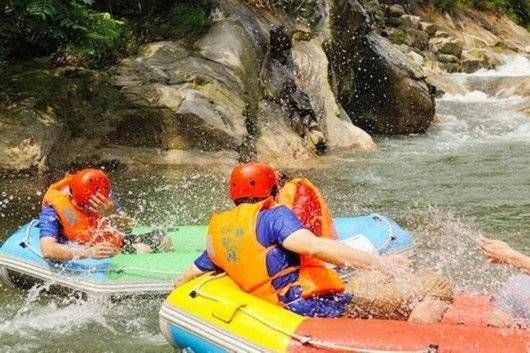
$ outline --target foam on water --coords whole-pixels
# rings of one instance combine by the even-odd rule
[[[505,63],[501,65],[495,69],[491,70],[482,69],[475,72],[468,76],[489,77],[511,77],[530,76],[530,58],[525,56],[519,55],[514,56],[509,56],[504,58]]]
[[[520,96],[499,97],[491,96],[482,91],[474,90],[476,91],[467,92],[464,94],[445,94],[437,100],[441,102],[447,101],[449,102],[470,103],[497,103],[516,104],[524,102],[525,98]]]
[[[63,298],[43,296],[43,287],[35,286],[22,298],[23,302],[12,302],[5,305],[0,313],[0,351],[17,353],[63,351],[54,347],[54,343],[57,339],[70,352],[85,352],[86,347],[80,340],[86,341],[96,351],[123,352],[129,352],[136,347],[141,351],[143,347],[160,347],[159,351],[164,352],[167,347],[167,343],[156,325],[159,303],[150,301],[143,303],[139,300],[132,301],[126,300],[114,303],[102,298],[95,298],[84,300],[74,297]],[[102,335],[105,339],[94,341],[94,335]],[[109,348],[109,338],[112,344]]]
[[[0,338],[4,335],[18,335],[22,333],[26,336],[30,337],[41,332],[52,332],[55,334],[63,334],[82,327],[90,323],[96,323],[108,329],[112,329],[107,324],[103,315],[108,309],[108,305],[100,302],[78,300],[73,298],[67,298],[58,302],[52,301],[46,304],[41,303],[38,296],[41,292],[41,288],[35,286],[29,292],[22,306],[10,317],[2,317],[2,321],[0,324]],[[8,311],[4,310],[1,316],[6,316]]]
[[[530,104],[528,97],[514,96],[502,97],[492,96],[480,90],[476,90],[461,94],[446,94],[437,100],[438,113],[442,118],[442,123],[431,128],[429,134],[435,139],[434,144],[444,149],[459,148],[463,146],[478,145],[485,143],[513,143],[517,142],[530,143],[530,119],[523,113],[518,111],[523,105]],[[510,70],[501,67],[498,72],[507,72]],[[521,65],[509,72],[519,72]],[[530,63],[527,58],[523,58],[525,63]],[[472,75],[462,75],[463,79]]]

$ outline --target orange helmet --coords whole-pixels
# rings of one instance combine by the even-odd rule
[[[72,198],[79,207],[84,208],[88,206],[88,202],[90,198],[99,192],[104,198],[108,198],[110,196],[111,188],[110,180],[106,174],[102,170],[98,169],[88,168],[79,171],[72,176],[70,182],[70,186],[72,194]]]
[[[254,162],[238,164],[231,172],[229,183],[230,197],[233,201],[244,198],[265,198],[270,196],[278,182],[276,173],[272,167],[264,163]]]

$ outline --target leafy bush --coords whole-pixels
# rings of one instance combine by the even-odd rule
[[[434,7],[442,11],[452,12],[458,8],[461,4],[462,0],[433,0],[433,3]]]
[[[151,13],[147,16],[141,15],[134,20],[138,35],[145,41],[152,40],[175,39],[185,39],[190,42],[194,41],[201,34],[208,28],[210,9],[209,5],[204,1],[197,0],[188,2],[184,1],[177,1],[165,11]]]
[[[106,64],[115,60],[119,55],[127,50],[127,37],[123,27],[123,22],[113,19],[110,14],[97,12],[90,8],[94,0],[7,0],[7,4],[0,10],[0,41],[4,49],[4,57],[8,59],[23,59],[43,55],[54,54],[58,63],[97,66]]]
[[[178,39],[185,38],[191,41],[207,27],[210,10],[209,0],[31,0],[0,0],[5,3],[0,9],[0,62],[22,60],[45,55],[53,55],[57,64],[98,67],[114,63],[123,56],[130,53],[141,42],[165,39]]]

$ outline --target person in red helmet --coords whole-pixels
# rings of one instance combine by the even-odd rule
[[[409,260],[399,255],[381,256],[356,250],[328,237],[317,236],[302,224],[293,211],[284,205],[278,205],[274,199],[278,192],[277,173],[269,166],[263,163],[245,163],[236,166],[231,173],[229,183],[230,196],[236,207],[212,216],[208,227],[207,248],[175,282],[175,287],[206,272],[215,271],[224,271],[245,291],[272,303],[277,304],[302,315],[319,317],[360,316],[371,311],[374,302],[358,300],[356,294],[345,290],[345,285],[334,270],[328,268],[326,262],[339,266],[351,266],[358,269],[374,269],[390,277],[400,272],[410,275]],[[415,302],[413,310],[401,319],[409,318],[414,321],[438,322],[446,307],[441,305],[433,310]]]
[[[39,217],[40,239],[41,252],[44,258],[54,261],[65,261],[77,258],[101,258],[110,257],[116,254],[121,250],[147,252],[152,250],[149,244],[141,243],[132,244],[124,235],[132,228],[133,220],[128,217],[112,192],[110,179],[101,169],[88,168],[66,176],[49,187],[43,198],[41,211]],[[71,246],[75,243],[80,246]]]

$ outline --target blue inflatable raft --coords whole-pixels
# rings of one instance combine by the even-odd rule
[[[183,272],[204,249],[206,230],[206,226],[182,226],[166,231],[167,235],[172,239],[174,247],[173,252],[141,254],[120,254],[111,258],[98,260],[94,259],[81,259],[60,263],[52,262],[43,258],[40,250],[38,221],[33,221],[21,227],[0,246],[0,279],[12,286],[20,282],[13,279],[20,277],[37,283],[42,282],[50,283],[55,286],[90,294],[117,296],[139,294],[168,294],[172,288],[173,281],[178,274]],[[388,217],[376,214],[364,216],[334,219],[339,239],[350,246],[363,250],[386,254],[398,252],[408,249],[412,243],[411,235]],[[150,230],[146,227],[138,227],[131,236],[141,237]]]

